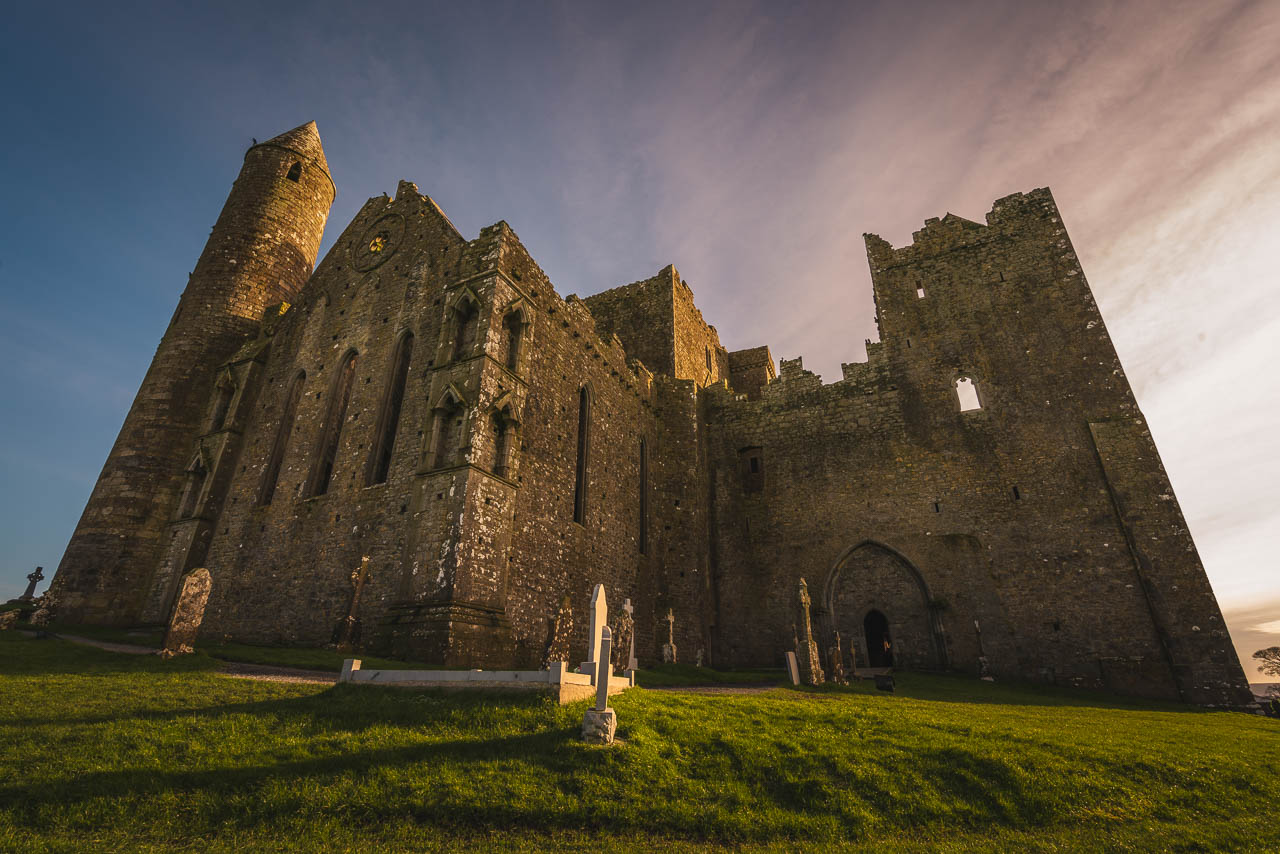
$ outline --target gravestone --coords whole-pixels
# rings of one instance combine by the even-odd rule
[[[806,684],[816,686],[824,683],[824,677],[818,647],[813,637],[810,609],[811,602],[805,580],[801,578],[798,585],[797,595],[799,636],[796,654],[802,679]]]
[[[571,639],[573,628],[573,621],[571,597],[567,594],[562,597],[558,611],[551,624],[545,653],[542,662],[542,669],[548,669],[553,662],[571,662]]]
[[[628,642],[627,662],[624,670],[634,670],[638,669],[638,661],[635,655],[634,607],[629,598],[624,600],[622,608],[627,615],[630,621],[631,631]]]
[[[674,642],[674,622],[675,620],[673,610],[669,609],[666,618],[668,625],[668,638],[662,649],[663,662],[670,664],[676,663],[677,659],[677,653],[676,646]]]
[[[624,671],[635,668],[630,667],[630,658],[633,647],[634,623],[630,611],[630,600],[626,600],[622,609],[616,617],[616,626],[612,633],[612,651],[611,656],[616,669]]]
[[[166,657],[193,651],[192,647],[200,626],[211,588],[211,576],[206,568],[197,568],[183,576],[180,585],[162,647],[162,654],[169,653]]]
[[[582,663],[580,671],[591,674],[594,681],[601,652],[600,647],[601,629],[606,628],[607,616],[607,607],[604,584],[596,584],[591,600],[591,608],[589,628],[589,650],[588,659]]]
[[[800,682],[799,670],[795,652],[788,650],[785,654],[787,669],[792,684],[798,686]]]
[[[838,630],[834,635],[835,644],[828,649],[828,664],[830,680],[837,684],[846,684],[845,672],[843,661],[843,655],[841,647],[841,640]]]
[[[584,741],[597,744],[609,744],[613,742],[616,730],[616,715],[613,709],[608,706],[608,696],[610,672],[611,633],[607,626],[602,626],[598,639],[598,664],[595,673],[595,682],[597,687],[595,708],[585,711],[582,734]]]

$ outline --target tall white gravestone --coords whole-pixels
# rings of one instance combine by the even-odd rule
[[[591,607],[589,627],[589,651],[588,660],[582,663],[579,671],[591,674],[594,684],[597,665],[600,660],[601,631],[607,624],[607,607],[604,584],[596,584],[591,600]]]

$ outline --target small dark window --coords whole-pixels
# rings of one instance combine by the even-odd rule
[[[430,468],[443,468],[453,464],[460,444],[463,407],[461,403],[451,397],[447,397],[434,412],[431,444],[428,453]]]
[[[514,427],[506,410],[492,413],[490,421],[490,428],[492,435],[492,456],[490,470],[496,475],[503,477],[509,477],[511,440]]]
[[[933,508],[935,513],[940,513],[940,502],[935,501],[933,504]]]
[[[763,454],[762,449],[758,447],[752,447],[739,450],[740,468],[743,483],[743,487],[746,492],[759,492],[763,490],[764,484],[764,477]]]
[[[287,179],[296,182],[300,181],[302,166],[300,162],[294,162],[290,168],[286,176]]]
[[[1012,492],[1014,500],[1021,500],[1021,496],[1020,492],[1019,487],[1015,485],[1012,488]]]
[[[706,368],[709,373],[713,373],[713,361],[711,348],[708,346],[705,351],[705,356]]]

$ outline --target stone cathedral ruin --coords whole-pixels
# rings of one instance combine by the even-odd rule
[[[1048,189],[998,199],[982,225],[951,215],[928,221],[902,249],[866,235],[880,338],[828,385],[793,359],[775,366],[767,346],[727,352],[675,268],[587,298],[560,297],[505,221],[468,240],[413,183],[368,201],[313,272],[334,189],[314,122],[251,147],[68,546],[52,586],[60,621],[115,625],[165,624],[185,573],[206,568],[212,581],[200,636],[315,646],[335,643],[435,664],[536,668],[554,644],[586,649],[588,601],[597,582],[634,604],[634,651],[642,663],[662,660],[664,645],[722,667],[779,665],[793,645],[797,580],[808,579],[815,636],[824,650],[838,631],[851,666],[963,671],[1095,688],[1206,705],[1247,706],[1252,698],[1181,511]]]

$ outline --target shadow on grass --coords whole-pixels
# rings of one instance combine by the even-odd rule
[[[900,697],[927,701],[1014,706],[1073,707],[1104,709],[1197,713],[1204,713],[1212,710],[1171,701],[1117,696],[1094,690],[1071,688],[1008,680],[992,683],[957,674],[899,672],[894,675],[895,689],[892,693],[878,690],[871,679],[854,680],[847,685],[825,684],[817,687],[784,685],[780,686],[788,691],[816,696],[873,695],[889,698]]]

